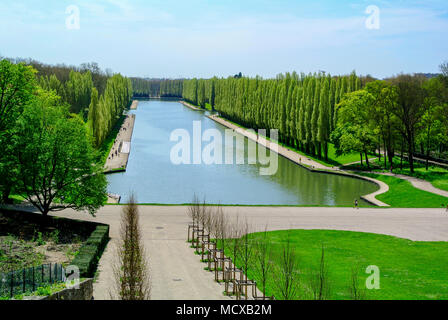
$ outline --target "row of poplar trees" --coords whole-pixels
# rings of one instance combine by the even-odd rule
[[[99,92],[95,85],[90,71],[82,72],[71,70],[68,81],[64,82],[60,81],[55,74],[38,77],[38,84],[45,90],[54,90],[70,107],[70,112],[82,115],[88,126],[93,137],[93,142],[95,147],[99,147],[104,141],[116,123],[130,103],[133,95],[133,92],[131,80],[118,74],[108,77],[104,92]]]
[[[294,72],[278,75],[276,79],[248,78],[236,78],[232,77],[225,79],[194,79],[185,81],[183,87],[183,98],[196,105],[204,107],[208,104],[226,118],[233,121],[254,129],[266,129],[268,134],[270,129],[278,129],[280,142],[310,154],[328,159],[328,145],[330,141],[330,135],[337,123],[337,116],[336,107],[344,96],[347,93],[359,90],[362,86],[361,78],[354,73],[348,76],[334,77],[323,73],[309,74],[298,74]]]
[[[181,79],[176,80],[156,79],[131,78],[131,79],[135,97],[177,97],[181,98],[183,91],[183,80]]]

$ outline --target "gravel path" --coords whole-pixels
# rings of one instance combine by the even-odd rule
[[[263,231],[267,225],[268,230],[303,229],[319,229],[367,232],[383,234],[421,241],[448,241],[448,213],[441,209],[418,209],[364,208],[359,209],[347,208],[271,207],[224,207],[224,212],[230,217],[247,218],[252,227],[252,231]],[[152,281],[152,299],[186,299],[190,300],[217,299],[227,299],[222,294],[223,286],[214,282],[212,273],[203,270],[204,266],[186,242],[188,219],[185,206],[139,206],[144,243],[149,256]],[[111,240],[100,262],[98,279],[94,286],[94,299],[109,299],[115,253],[115,244],[117,240],[122,206],[106,206],[97,213],[96,218],[70,210],[66,210],[57,214],[66,217],[104,222],[111,226]]]

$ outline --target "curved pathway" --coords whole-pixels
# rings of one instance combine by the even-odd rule
[[[439,195],[446,197],[448,197],[448,191],[443,190],[435,187],[429,182],[428,181],[409,176],[405,175],[390,173],[386,173],[372,172],[372,173],[395,177],[401,179],[409,181],[415,188],[419,189]]]

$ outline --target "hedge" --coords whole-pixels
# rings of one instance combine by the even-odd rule
[[[75,265],[79,268],[80,272],[80,276],[88,278],[93,277],[97,267],[98,262],[109,240],[109,226],[105,225],[101,225],[96,227],[96,228],[84,244],[80,249],[78,253],[74,259],[71,263],[71,265]]]

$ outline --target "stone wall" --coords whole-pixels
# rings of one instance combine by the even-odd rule
[[[93,279],[87,279],[79,284],[79,288],[77,289],[73,288],[69,289],[68,288],[53,294],[49,296],[44,297],[40,297],[36,300],[93,300]]]

